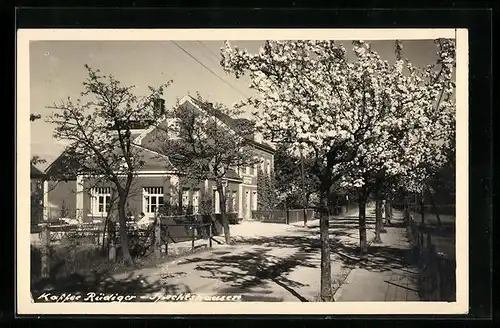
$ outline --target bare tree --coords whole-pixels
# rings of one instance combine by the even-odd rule
[[[248,139],[254,132],[254,124],[249,120],[237,118],[241,111],[234,109],[230,109],[219,103],[213,104],[204,100],[198,95],[197,99],[192,99],[201,110],[179,106],[174,107],[168,116],[176,124],[172,124],[161,133],[162,139],[161,151],[183,168],[183,173],[188,179],[199,181],[207,179],[214,180],[219,194],[219,203],[226,243],[231,243],[229,222],[226,212],[226,198],[224,182],[232,173],[237,175],[236,170],[257,164]]]
[[[140,151],[133,144],[131,130],[138,122],[145,125],[154,124],[162,114],[161,109],[154,105],[171,81],[168,81],[157,88],[149,87],[149,95],[141,97],[134,95],[133,90],[134,86],[124,86],[112,75],[102,75],[100,70],[84,65],[89,75],[83,83],[84,90],[76,101],[69,98],[49,107],[55,110],[46,121],[56,125],[54,135],[55,139],[70,141],[65,151],[69,158],[79,165],[69,165],[66,169],[75,175],[82,175],[91,180],[98,180],[112,184],[118,195],[118,209],[119,231],[124,262],[128,264],[132,263],[126,231],[126,203],[135,174],[144,164]]]

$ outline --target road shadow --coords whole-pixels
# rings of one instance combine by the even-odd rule
[[[393,245],[374,245],[368,248],[368,252],[362,255],[359,248],[358,225],[358,216],[346,216],[348,217],[330,219],[330,237],[329,242],[333,261],[340,261],[342,265],[348,265],[357,264],[361,267],[371,271],[405,270],[417,263],[416,256],[412,249],[406,249]],[[318,229],[310,228],[302,231],[300,236],[284,236],[262,237],[244,238],[239,242],[242,243],[272,248],[291,248],[308,253],[320,252],[321,246]],[[367,221],[374,225],[374,217],[367,217]],[[366,230],[374,230],[370,226]],[[396,220],[394,225],[399,224]]]
[[[303,302],[309,301],[297,292],[294,288],[306,286],[306,284],[287,278],[287,275],[299,266],[320,269],[314,251],[319,249],[319,243],[306,236],[277,236],[275,237],[265,237],[245,238],[239,243],[256,246],[247,251],[235,253],[218,252],[220,256],[210,258],[198,257],[192,258],[179,262],[179,264],[196,264],[195,269],[204,278],[213,279],[223,282],[226,286],[217,292],[224,293],[264,294],[272,288],[267,284],[270,280]],[[294,248],[293,253],[285,256],[272,254],[278,248]]]
[[[318,255],[321,249],[321,244],[317,229],[305,229],[296,235],[282,235],[266,237],[243,237],[239,239],[238,244],[244,244],[253,246],[250,250],[239,253],[229,253],[225,251],[214,252],[217,256],[211,258],[195,257],[179,262],[179,264],[195,264],[195,270],[199,272],[203,278],[216,279],[228,285],[224,288],[218,292],[227,293],[236,292],[248,294],[256,293],[263,294],[271,288],[266,282],[273,281],[301,301],[306,302],[306,298],[297,292],[297,288],[306,286],[303,282],[291,280],[288,275],[298,267],[317,268],[319,275],[320,265]],[[357,238],[352,238],[358,231],[352,227],[352,221],[357,221],[357,217],[334,221],[335,227],[330,233],[330,244],[332,256],[332,261],[339,261],[342,267],[349,267],[361,260]],[[383,270],[389,270],[390,259],[388,256],[384,261],[381,257],[376,259]],[[282,249],[283,253],[292,255],[274,255],[276,249]],[[381,269],[372,263],[374,269]],[[393,259],[400,254],[392,254]],[[353,240],[347,243],[346,240]]]

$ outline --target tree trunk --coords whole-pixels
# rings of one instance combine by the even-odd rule
[[[104,254],[106,250],[109,243],[109,238],[106,238],[106,236],[108,228],[109,215],[108,214],[105,220],[102,235],[102,250],[103,254]]]
[[[324,190],[321,194],[320,205],[321,203],[320,222],[320,229],[321,251],[321,283],[320,294],[321,300],[325,302],[329,301],[333,301],[332,292],[331,265],[330,253],[329,234],[329,215],[327,200],[327,194]]]
[[[421,219],[421,224],[424,225],[425,223],[425,211],[424,200],[423,195],[424,197],[423,191],[422,191],[420,199],[420,203]]]
[[[367,196],[365,192],[362,190],[359,194],[358,206],[359,210],[359,226],[360,248],[360,252],[362,255],[366,253],[367,249],[367,245],[366,222],[366,204]]]
[[[376,200],[375,213],[376,221],[375,228],[375,238],[373,242],[378,244],[382,243],[381,237],[382,227],[382,201],[378,196]]]
[[[219,194],[219,203],[220,211],[225,239],[226,244],[230,244],[231,242],[229,220],[226,214],[226,206],[225,195],[223,187],[221,182],[217,182],[217,190]]]
[[[385,212],[386,220],[387,224],[391,225],[392,213],[391,199],[389,198],[386,199],[385,208]]]
[[[132,258],[130,254],[129,245],[129,240],[127,232],[126,221],[126,197],[123,193],[119,197],[118,209],[119,217],[119,231],[121,243],[122,253],[124,263],[128,265],[132,264]]]

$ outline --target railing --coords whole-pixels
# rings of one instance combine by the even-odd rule
[[[438,204],[434,205],[424,204],[424,213],[429,215],[430,214],[435,215],[433,214],[446,215],[455,215],[455,204]],[[421,213],[421,205],[414,203],[408,203],[408,210],[412,212]],[[396,208],[400,210],[404,210],[404,203],[392,203],[391,205]]]
[[[48,232],[48,237],[51,243],[61,242],[65,238],[69,240],[86,239],[91,243],[101,245],[104,239],[104,223],[101,222],[97,223],[87,223],[69,224],[59,220],[49,220],[32,226],[32,233],[37,234],[40,240],[43,239],[42,235]],[[43,232],[45,228],[47,231]]]
[[[314,219],[315,213],[314,209],[289,209],[287,210],[270,210],[252,211],[252,219],[257,220],[264,223],[272,223],[289,224],[299,222],[306,222]]]
[[[154,251],[159,255],[163,254],[168,255],[169,245],[190,241],[191,243],[191,250],[195,250],[195,240],[208,240],[208,247],[212,247],[213,242],[222,243],[213,237],[222,234],[222,224],[220,215],[198,215],[176,216],[164,216],[157,214],[154,223],[155,239]]]
[[[160,255],[168,255],[169,245],[190,242],[191,250],[195,250],[195,241],[200,239],[207,240],[209,248],[213,247],[213,242],[223,243],[213,237],[222,234],[222,224],[219,216],[214,215],[200,216],[181,216],[169,217],[157,215],[148,227],[140,227],[134,222],[127,222],[127,234],[129,238],[129,247],[131,252],[139,243],[140,255],[152,248],[153,253]],[[85,238],[89,242],[96,245],[108,245],[110,254],[116,254],[116,249],[120,247],[119,223],[109,221],[106,225],[106,229],[104,223],[85,223],[76,225],[64,224],[51,220],[39,224],[40,250],[40,262],[41,278],[49,278],[50,258],[51,246],[65,238],[69,241]],[[113,260],[115,255],[109,255]]]
[[[450,255],[440,252],[434,241],[433,236],[436,228],[431,226],[426,226],[416,222],[410,214],[410,218],[407,224],[407,229],[412,248],[418,260],[419,274],[419,290],[420,296],[423,300],[434,301],[454,301],[456,296],[456,278],[455,273],[456,265],[454,257],[450,258]]]

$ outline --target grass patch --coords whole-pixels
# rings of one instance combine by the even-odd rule
[[[95,274],[114,275],[133,271],[138,269],[154,267],[191,254],[199,253],[211,250],[207,247],[199,246],[193,250],[189,247],[169,250],[170,255],[158,257],[152,251],[144,256],[134,258],[133,264],[128,265],[123,262],[119,246],[117,249],[117,255],[116,260],[109,260],[107,251],[103,252],[102,247],[94,244],[81,244],[64,243],[56,245],[52,245],[49,250],[50,275],[49,279],[41,279],[41,250],[39,245],[31,245],[31,285],[33,290],[43,290],[46,286],[51,285],[57,288],[62,282],[75,275],[86,277],[91,277]]]

